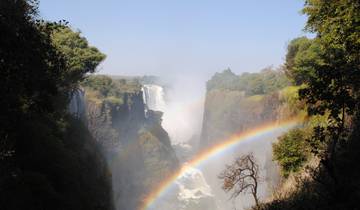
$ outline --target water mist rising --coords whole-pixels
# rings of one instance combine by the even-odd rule
[[[204,102],[202,94],[202,88],[196,88],[196,86],[187,85],[187,82],[176,81],[172,83],[171,87],[166,90],[166,107],[164,110],[163,122],[162,124],[166,131],[167,130],[169,134],[173,144],[186,143],[197,144],[200,135],[202,123],[203,111],[203,106]]]
[[[142,89],[144,102],[147,110],[163,111],[163,118],[162,125],[169,135],[174,149],[182,165],[191,157],[196,148],[193,146],[197,144],[201,130],[203,109],[203,100],[199,100],[199,97],[195,97],[194,91],[190,91],[183,85],[187,82],[172,82],[171,85],[163,87],[157,84],[145,84]],[[188,171],[176,181],[174,188],[158,203],[150,209],[165,210],[171,209],[184,210],[217,210],[211,189],[204,177],[203,173],[198,169],[190,167]],[[199,91],[201,89],[196,89],[195,91]]]
[[[224,169],[226,164],[232,163],[235,158],[247,153],[253,152],[258,161],[261,168],[260,174],[263,178],[268,177],[271,170],[276,168],[271,159],[271,144],[280,133],[268,136],[265,139],[246,144],[224,155],[213,160],[209,164],[205,164],[200,168],[190,168],[186,176],[179,177],[172,193],[170,193],[156,205],[156,209],[162,210],[172,208],[186,210],[194,210],[187,204],[191,201],[197,203],[195,210],[208,210],[210,205],[214,209],[220,209],[229,210],[236,206],[241,209],[251,206],[253,203],[251,197],[245,196],[241,196],[233,203],[229,201],[229,194],[226,194],[221,188],[221,183],[217,175]],[[178,80],[170,82],[171,86],[154,84],[149,84],[143,85],[143,96],[147,109],[159,111],[163,111],[163,118],[162,125],[169,135],[173,146],[180,161],[184,163],[196,155],[202,126],[204,103],[203,97],[204,97],[203,89],[196,85],[202,84],[204,87],[204,83],[195,82],[190,85],[188,80]],[[263,180],[259,186],[259,197],[264,200],[269,194],[269,184],[268,180]],[[246,113],[236,120],[245,123],[247,115]],[[224,126],[230,126],[230,122],[226,122]],[[234,112],[230,108],[228,112]],[[241,105],[244,101],[239,101]],[[275,177],[277,175],[275,170]]]

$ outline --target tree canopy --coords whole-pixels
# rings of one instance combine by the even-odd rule
[[[287,50],[285,66],[285,71],[286,75],[290,78],[295,85],[300,85],[308,81],[309,77],[313,76],[314,72],[314,66],[319,65],[323,62],[320,57],[321,50],[319,44],[315,40],[304,37],[300,37],[292,40],[289,44]]]
[[[210,90],[215,89],[243,91],[249,96],[254,95],[267,94],[286,87],[289,83],[284,73],[279,69],[275,70],[270,67],[264,69],[259,73],[244,73],[240,75],[235,75],[229,68],[220,73],[216,73],[207,83],[207,89]]]
[[[321,62],[316,62],[312,63],[313,73],[307,77],[306,87],[300,90],[300,97],[306,100],[308,107],[309,115],[317,114],[324,115],[328,113],[329,125],[325,128],[318,126],[315,130],[313,141],[319,141],[325,143],[330,147],[324,151],[321,151],[322,158],[331,176],[335,176],[334,168],[332,164],[334,160],[338,144],[346,139],[347,128],[346,119],[347,116],[352,116],[359,105],[358,94],[359,96],[360,68],[360,2],[351,0],[332,1],[318,0],[307,0],[303,11],[308,17],[306,29],[317,34],[314,40],[319,46]]]
[[[83,79],[86,73],[93,73],[98,65],[104,60],[106,56],[97,49],[97,48],[90,46],[86,38],[82,37],[79,31],[74,31],[70,28],[66,26],[61,26],[54,29],[51,35],[52,42],[59,52],[61,52],[64,56],[68,66],[67,71],[64,76],[66,76],[65,80],[69,81],[70,80],[75,82]]]
[[[97,144],[83,124],[67,113],[67,105],[72,92],[77,86],[86,73],[93,72],[104,56],[94,48],[88,46],[86,40],[80,37],[79,33],[73,32],[61,23],[50,23],[40,19],[37,12],[38,4],[37,0],[2,0],[0,4],[0,102],[1,106],[0,113],[0,208],[6,210],[29,209],[111,209],[111,192],[108,173],[107,169]]]
[[[289,45],[286,60],[286,73],[295,84],[303,84],[299,90],[299,99],[305,102],[307,111],[310,118],[315,117],[321,118],[322,123],[317,123],[312,125],[311,137],[301,137],[300,133],[291,131],[280,139],[279,143],[274,148],[274,153],[281,166],[291,166],[287,169],[296,169],[303,161],[305,156],[298,152],[305,142],[311,154],[316,166],[305,167],[307,174],[301,174],[296,187],[292,192],[268,204],[264,204],[261,209],[358,209],[359,191],[359,141],[360,103],[359,99],[360,71],[360,2],[356,0],[306,0],[303,12],[308,17],[306,29],[316,35],[312,40],[302,37],[293,40]]]
[[[308,160],[309,152],[307,150],[308,146],[305,140],[306,138],[305,131],[297,128],[292,130],[285,134],[279,137],[278,142],[273,144],[273,150],[274,158],[279,164],[281,168],[281,172],[283,176],[287,177],[291,172],[297,172],[304,164]]]

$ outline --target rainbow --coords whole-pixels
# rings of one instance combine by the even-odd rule
[[[142,205],[140,206],[139,210],[146,210],[151,208],[151,207],[158,198],[162,197],[177,179],[183,175],[187,171],[189,167],[196,167],[217,155],[229,149],[237,146],[241,143],[246,141],[250,141],[257,138],[271,133],[278,130],[284,130],[289,129],[299,124],[303,120],[298,117],[287,120],[279,122],[275,122],[267,123],[250,130],[233,135],[229,138],[224,140],[219,144],[213,146],[201,152],[181,168],[174,173],[168,177],[162,182],[152,191],[147,195],[143,201]]]

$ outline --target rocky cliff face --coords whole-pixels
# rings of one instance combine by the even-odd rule
[[[116,151],[123,145],[129,144],[131,140],[136,139],[138,132],[145,122],[144,105],[142,98],[141,92],[137,93],[125,93],[123,97],[123,103],[121,104],[114,103],[108,100],[96,100],[86,97],[86,108],[87,122],[90,130],[93,134],[109,153],[111,151]]]
[[[296,94],[292,94],[297,91],[288,86],[289,84],[284,74],[280,71],[267,68],[258,73],[244,73],[241,75],[235,75],[229,68],[221,73],[216,73],[207,83],[207,88],[204,111],[203,124],[200,148],[204,148],[217,143],[233,134],[255,127],[261,123],[272,122],[283,119],[285,119],[294,114],[289,105],[293,101]]]
[[[198,150],[202,150],[220,143],[236,133],[240,133],[257,127],[265,123],[279,121],[287,118],[295,114],[289,109],[287,91],[283,90],[283,85],[279,84],[281,74],[277,72],[268,71],[252,74],[235,75],[229,69],[221,73],[217,73],[207,84],[207,91],[205,101],[202,132]],[[259,140],[238,147],[230,153],[217,158],[208,166],[204,168],[204,173],[214,191],[215,196],[218,200],[219,206],[223,209],[233,208],[227,204],[229,196],[224,193],[219,186],[219,181],[216,175],[228,164],[232,162],[234,158],[252,152],[257,159],[261,169],[262,183],[260,187],[259,194],[260,198],[263,199],[270,194],[271,190],[279,182],[279,174],[277,166],[272,160],[271,143],[275,141],[277,136],[267,136],[265,139]],[[245,198],[236,206],[245,208],[251,204],[251,198]]]
[[[266,122],[272,122],[278,120],[280,115],[279,112],[281,105],[280,97],[278,92],[276,92],[266,95],[245,96],[244,91],[228,90],[219,90],[218,89],[209,91],[206,95],[204,113],[202,134],[199,147],[202,149],[211,146],[229,137],[233,134],[241,132]]]
[[[92,78],[96,82],[89,83],[85,86],[86,120],[87,125],[91,133],[102,146],[112,173],[112,184],[116,209],[125,209],[130,210],[137,209],[143,198],[150,189],[160,182],[162,178],[173,172],[178,166],[178,161],[171,145],[169,137],[167,133],[161,126],[161,121],[162,113],[150,110],[148,110],[145,117],[145,105],[143,99],[143,93],[140,86],[132,81],[119,81],[100,78]],[[99,88],[99,83],[106,79],[106,83]]]

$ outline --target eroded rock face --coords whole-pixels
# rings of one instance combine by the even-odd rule
[[[136,92],[132,93],[124,93],[121,98],[122,103],[113,103],[107,100],[102,100],[98,98],[85,99],[86,119],[86,123],[91,133],[102,146],[112,173],[112,184],[116,209],[121,209],[133,210],[137,209],[145,195],[155,186],[162,181],[161,179],[167,176],[177,169],[179,164],[167,133],[161,126],[162,112],[147,109],[143,99],[143,94],[140,89]]]
[[[235,133],[241,132],[266,122],[272,122],[277,120],[279,115],[280,101],[278,93],[261,96],[254,96],[246,97],[243,91],[227,90],[220,90],[216,89],[208,92],[206,96],[202,133],[200,143],[200,149],[203,149],[215,144],[227,138]]]
[[[225,75],[217,74],[207,83],[207,89],[205,101],[202,131],[198,150],[202,151],[222,143],[227,140],[232,136],[250,130],[255,129],[264,124],[280,121],[288,118],[294,115],[287,103],[289,99],[285,99],[281,87],[283,86],[271,86],[277,82],[274,79],[261,82],[254,86],[248,81],[258,82],[244,77],[247,75],[237,76],[226,70]],[[204,175],[212,189],[218,205],[221,209],[234,209],[229,200],[229,195],[222,190],[217,175],[224,169],[226,164],[232,163],[235,158],[252,152],[256,157],[261,170],[260,175],[263,181],[259,185],[258,194],[260,199],[264,199],[270,195],[272,191],[279,181],[279,172],[276,163],[272,161],[272,144],[282,132],[267,135],[255,140],[253,139],[248,143],[240,144],[236,148],[232,148],[230,153],[222,154],[210,162],[212,163],[201,167]],[[245,209],[253,205],[252,199],[244,195],[237,197],[238,202],[234,201],[234,205],[239,209]],[[264,85],[277,87],[268,91],[258,93],[251,88],[263,87]]]

